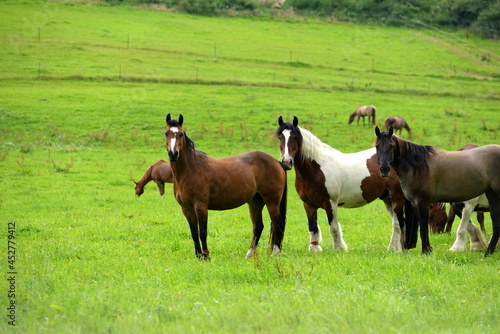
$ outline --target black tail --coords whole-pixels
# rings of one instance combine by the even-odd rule
[[[418,231],[419,223],[418,216],[413,207],[410,201],[406,200],[405,203],[405,236],[404,249],[410,249],[415,248],[418,240]]]
[[[285,228],[286,224],[287,206],[287,174],[285,169],[285,176],[286,180],[280,205],[280,216],[281,216],[279,229],[282,235],[281,242],[279,246],[281,250],[282,247],[282,243],[284,236]]]
[[[372,118],[372,124],[375,125],[376,125],[376,109],[377,108],[373,107]]]

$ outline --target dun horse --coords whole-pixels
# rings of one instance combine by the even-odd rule
[[[387,130],[392,126],[396,134],[399,129],[400,136],[403,128],[407,130],[408,134],[411,134],[411,129],[407,122],[401,117],[387,117],[384,122]]]
[[[208,210],[221,210],[232,209],[247,203],[250,210],[250,215],[253,225],[253,237],[246,257],[251,257],[255,254],[260,237],[264,227],[262,215],[262,210],[266,205],[271,219],[271,244],[273,254],[278,254],[281,250],[286,221],[287,183],[285,170],[277,160],[266,153],[255,151],[220,159],[213,158],[199,151],[195,150],[194,143],[183,130],[183,118],[181,114],[178,120],[172,119],[169,113],[166,118],[166,146],[174,178],[174,194],[189,224],[196,254],[199,258],[208,258],[209,254],[207,243]]]
[[[428,224],[429,203],[434,202],[462,202],[479,196],[484,193],[488,199],[493,228],[493,235],[487,248],[485,256],[492,254],[500,237],[500,145],[489,145],[470,150],[448,152],[435,147],[418,145],[393,136],[393,127],[387,132],[381,132],[377,126],[375,132],[377,137],[376,146],[381,175],[388,178],[392,166],[397,172],[405,197],[411,201],[418,214],[423,253],[429,253],[433,251],[429,241]],[[415,230],[416,226],[410,229]]]
[[[171,168],[169,163],[164,160],[160,160],[148,168],[148,169],[140,180],[136,182],[134,180],[135,186],[135,191],[137,196],[143,195],[145,185],[149,183],[150,181],[154,181],[157,185],[161,196],[164,197],[164,183],[173,183],[173,177]]]
[[[404,197],[398,179],[394,173],[387,179],[382,178],[379,172],[375,148],[355,153],[346,154],[336,150],[321,141],[309,131],[298,126],[298,119],[294,116],[293,123],[284,122],[280,115],[278,123],[277,135],[279,139],[283,166],[288,169],[294,167],[296,175],[295,185],[297,192],[303,203],[309,223],[310,239],[309,251],[323,251],[318,244],[321,240],[321,232],[317,222],[317,212],[320,208],[325,210],[333,239],[334,248],[347,250],[347,246],[343,238],[341,227],[338,221],[338,207],[355,208],[363,206],[379,198],[383,200],[392,219],[392,236],[388,249],[396,251],[400,251],[411,246],[404,243],[404,236],[401,231],[406,219],[413,217],[411,204]]]
[[[365,125],[365,121],[364,117],[367,116],[368,118],[368,122],[370,122],[370,118],[374,126],[376,123],[376,110],[375,106],[371,105],[365,106],[367,105],[362,105],[364,106],[361,106],[352,113],[349,118],[348,124],[351,124],[354,120],[356,116],[357,118],[357,124],[359,127],[359,121],[361,117],[363,120],[363,125]]]

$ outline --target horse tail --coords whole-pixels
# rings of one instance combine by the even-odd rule
[[[410,201],[406,200],[405,203],[405,236],[404,249],[409,249],[416,248],[418,237],[418,230],[419,222],[418,217]]]
[[[376,109],[373,105],[372,107],[372,124],[375,125],[376,125]]]
[[[286,171],[283,166],[282,166],[285,171],[285,183],[279,209],[280,209],[280,216],[281,216],[279,229],[282,233],[282,237],[281,242],[283,241],[284,233],[286,224],[287,206],[287,183],[288,183],[287,179],[287,175]],[[280,243],[280,247],[281,249],[281,245]]]

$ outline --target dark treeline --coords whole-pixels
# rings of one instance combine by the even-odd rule
[[[222,15],[239,15],[265,17],[269,17],[278,15],[291,18],[305,18],[318,17],[338,21],[389,25],[398,26],[411,24],[417,20],[425,24],[440,28],[467,29],[471,32],[485,38],[500,38],[500,0],[288,0],[284,1],[272,0],[105,0],[110,3],[149,4],[161,4],[176,11],[199,15],[215,16]],[[281,9],[275,9],[278,3],[282,3]]]

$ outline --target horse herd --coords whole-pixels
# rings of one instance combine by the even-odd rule
[[[298,117],[287,123],[279,116],[276,134],[280,142],[281,162],[264,152],[253,151],[218,159],[196,149],[194,143],[183,129],[183,116],[173,120],[169,113],[166,118],[166,146],[169,162],[161,160],[150,167],[134,188],[139,197],[148,182],[154,180],[164,197],[164,182],[173,183],[174,195],[188,221],[197,258],[209,259],[207,240],[208,210],[226,210],[248,204],[254,233],[246,257],[252,257],[255,253],[264,227],[262,211],[266,205],[271,221],[270,251],[274,254],[280,254],[286,224],[287,186],[287,170],[295,169],[295,188],[302,202],[307,216],[310,236],[309,251],[321,252],[321,230],[317,221],[318,208],[326,212],[334,248],[348,250],[338,219],[338,207],[357,208],[381,198],[392,221],[392,236],[388,249],[398,252],[416,247],[419,228],[423,254],[432,252],[428,234],[429,223],[435,231],[445,228],[437,226],[436,214],[443,211],[443,203],[453,203],[454,212],[462,217],[455,242],[450,250],[456,251],[466,249],[466,230],[469,234],[472,251],[486,249],[485,257],[493,253],[500,238],[500,145],[489,145],[481,147],[470,147],[454,152],[445,151],[435,147],[418,145],[395,136],[392,124],[385,133],[375,126],[376,144],[374,148],[354,153],[343,153],[324,143],[308,130],[300,127]],[[494,232],[488,245],[482,232],[469,219],[473,211],[480,208],[490,212]],[[375,119],[375,107],[369,106],[372,111],[371,118]],[[349,118],[351,123],[359,109]],[[450,230],[452,221],[447,218]]]

